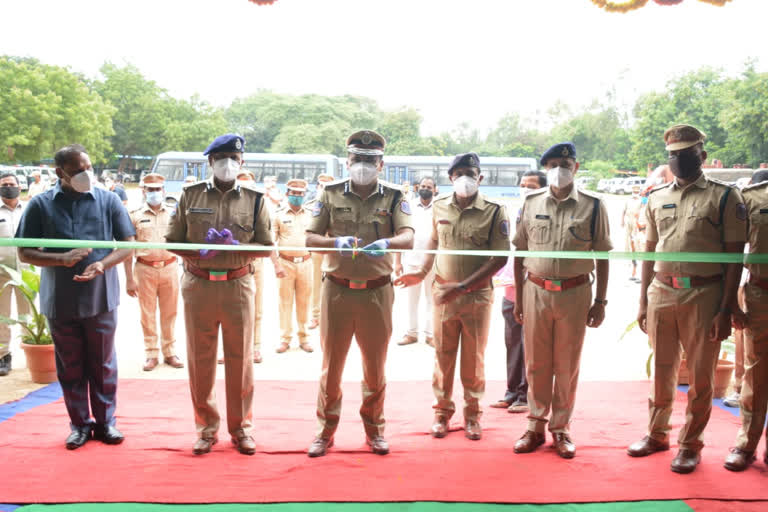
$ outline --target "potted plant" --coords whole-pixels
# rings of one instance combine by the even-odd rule
[[[15,319],[10,318],[0,315],[0,322],[10,325],[18,325],[22,327],[21,340],[21,346],[25,353],[28,368],[33,382],[47,384],[57,380],[53,342],[45,316],[40,313],[34,303],[40,288],[40,275],[36,272],[34,267],[25,268],[20,271],[1,264],[0,268],[11,278],[0,291],[10,286],[17,288],[27,302],[31,313],[20,315]]]

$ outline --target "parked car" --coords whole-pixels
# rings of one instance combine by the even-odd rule
[[[633,177],[631,178],[626,178],[623,182],[619,193],[627,194],[631,194],[634,186],[640,187],[641,191],[646,187],[646,179],[643,177]]]
[[[29,186],[28,176],[23,168],[16,168],[15,173],[20,186],[20,191],[27,191]]]
[[[597,187],[597,191],[600,192],[607,192],[607,189],[609,184],[611,180],[609,179],[600,179],[598,182]]]
[[[612,178],[609,182],[606,188],[606,193],[617,194],[621,189],[622,185],[625,178]]]

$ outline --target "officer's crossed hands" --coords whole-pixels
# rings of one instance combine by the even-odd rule
[[[388,249],[390,245],[390,239],[379,239],[369,244],[362,248],[362,252],[367,256],[374,258],[379,258],[383,257],[386,253],[386,249]]]
[[[352,256],[355,254],[358,244],[363,241],[353,236],[341,236],[334,239],[334,247],[340,250],[340,256],[347,257]]]
[[[233,238],[233,235],[230,230],[224,229],[220,232],[214,228],[210,228],[207,233],[205,240],[208,243],[223,245],[239,245],[239,241]],[[209,259],[214,257],[220,252],[216,250],[202,249],[200,251],[200,259]]]

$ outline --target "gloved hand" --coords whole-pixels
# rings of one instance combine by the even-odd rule
[[[205,240],[208,243],[223,245],[240,245],[237,240],[233,239],[233,235],[229,229],[223,229],[220,233],[214,228],[210,228],[207,233]],[[205,249],[200,250],[200,259],[210,259],[217,255],[220,251]]]
[[[362,251],[366,256],[374,258],[381,258],[386,254],[385,250],[389,248],[390,244],[390,239],[379,239],[369,244],[362,248]]]
[[[239,241],[233,238],[233,235],[231,231],[227,229],[223,229],[220,233],[220,237],[219,241],[213,242],[222,245],[239,245]]]
[[[334,242],[334,246],[338,249],[342,249],[340,252],[341,256],[353,256],[358,244],[361,240],[356,238],[352,236],[343,236],[335,238]]]

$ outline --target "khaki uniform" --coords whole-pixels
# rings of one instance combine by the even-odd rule
[[[280,330],[281,341],[290,344],[292,336],[294,301],[296,306],[296,314],[299,342],[303,344],[308,341],[307,327],[311,289],[312,265],[310,255],[308,251],[279,250],[279,246],[292,247],[304,247],[306,238],[306,230],[311,219],[309,211],[302,207],[296,212],[289,206],[284,206],[276,212],[272,226],[274,238],[279,251],[279,261],[285,272],[286,276],[278,280],[280,301],[279,306]]]
[[[16,207],[12,209],[0,199],[0,238],[14,238],[20,220],[24,209],[21,201],[18,202]],[[8,286],[0,294],[0,316],[11,317],[11,297],[15,296],[17,315],[30,314],[31,310],[27,301],[20,290],[14,287]],[[0,263],[19,270],[26,266],[17,260],[17,249],[13,247],[1,247],[0,252]],[[10,351],[11,329],[8,324],[0,323],[0,357],[5,357]],[[11,279],[4,271],[0,269],[0,288]]]
[[[385,422],[383,408],[386,385],[385,366],[388,345],[392,330],[392,307],[395,292],[391,283],[371,289],[363,288],[364,282],[390,276],[393,270],[391,252],[380,258],[371,258],[359,253],[353,258],[335,251],[324,255],[323,271],[340,279],[350,280],[357,289],[337,284],[325,277],[322,288],[320,332],[323,359],[317,410],[321,437],[328,438],[332,437],[338,425],[341,409],[341,380],[347,354],[354,335],[360,348],[363,365],[362,402],[360,413],[367,436],[371,438],[383,435]],[[334,237],[353,236],[362,239],[360,248],[378,239],[391,237],[403,228],[411,228],[410,207],[398,189],[380,182],[372,195],[364,200],[352,192],[349,179],[327,185],[314,207],[308,232]]]
[[[736,447],[746,451],[754,451],[758,446],[765,422],[768,405],[768,291],[753,282],[746,285],[745,298],[748,323],[744,333],[745,371],[741,392],[741,407],[742,425],[737,438]],[[768,254],[768,182],[763,182],[743,189],[743,193],[749,221],[748,241],[750,254]],[[747,264],[752,280],[759,279],[764,286],[768,283],[768,264]]]
[[[264,258],[258,258],[251,262],[253,271],[255,291],[254,296],[254,323],[253,348],[254,352],[261,350],[261,328],[263,305],[263,280]]]
[[[159,305],[162,353],[165,359],[175,355],[175,331],[179,286],[178,264],[176,256],[168,251],[156,249],[135,250],[136,264],[134,268],[136,280],[138,284],[138,296],[146,355],[148,359],[158,357],[158,337],[156,311]],[[130,217],[137,234],[136,239],[139,242],[163,243],[170,223],[172,211],[164,205],[156,212],[146,203],[140,208],[130,213]]]
[[[437,415],[450,419],[455,411],[452,395],[457,354],[460,349],[460,375],[464,392],[464,420],[478,420],[481,415],[480,400],[485,392],[484,356],[488,336],[493,299],[493,290],[490,281],[484,287],[458,297],[455,301],[446,304],[433,306],[433,317],[435,352],[435,366],[433,376],[433,389],[436,399],[433,407]],[[509,250],[509,222],[505,207],[499,203],[490,200],[478,193],[471,205],[463,210],[457,204],[454,194],[438,197],[433,203],[432,239],[437,241],[439,250]],[[462,282],[488,261],[490,257],[438,254],[435,261],[435,283]],[[433,293],[438,285],[433,283]]]
[[[581,354],[586,328],[586,321],[592,301],[592,288],[588,282],[562,291],[553,291],[539,287],[528,278],[523,284],[524,348],[527,380],[529,384],[528,401],[530,409],[528,430],[543,434],[552,408],[549,429],[551,433],[567,433],[573,412],[578,381]],[[518,250],[545,251],[608,251],[612,249],[607,210],[603,202],[590,192],[579,190],[574,186],[568,197],[559,202],[552,194],[549,187],[534,192],[526,198],[517,220],[517,227],[513,243]],[[524,266],[529,275],[552,280],[563,280],[591,274],[595,267],[594,259],[525,258]]]
[[[321,289],[322,279],[322,271],[323,255],[316,252],[311,252],[312,268],[312,288],[311,311],[311,318],[319,322],[320,316]],[[312,212],[317,201],[317,198],[305,202],[304,207],[308,212]]]
[[[679,433],[679,448],[700,451],[703,446],[702,435],[710,416],[712,404],[714,372],[720,346],[709,340],[710,328],[721,303],[724,278],[716,282],[689,288],[674,288],[654,278],[648,289],[647,330],[654,353],[654,379],[649,404],[649,436],[661,442],[667,442],[671,428],[669,424],[675,394],[681,345],[687,356],[690,383],[685,425]],[[739,191],[702,175],[697,181],[685,188],[679,187],[676,181],[651,191],[646,209],[647,241],[657,242],[656,252],[723,252],[723,243],[745,241],[746,227],[743,200]],[[654,272],[678,277],[713,276],[724,274],[724,265],[716,263],[674,262],[657,261],[654,266]],[[728,192],[725,204],[720,203]]]
[[[642,208],[641,198],[633,196],[629,198],[625,204],[623,212],[624,232],[625,237],[624,242],[625,251],[631,252],[637,229],[637,221],[639,213]],[[636,246],[634,250],[639,250]]]
[[[185,306],[185,318],[190,386],[198,435],[208,438],[214,436],[218,430],[220,418],[215,398],[216,355],[219,330],[221,326],[224,355],[228,431],[236,438],[241,432],[249,434],[252,424],[252,401],[253,395],[252,352],[255,285],[252,272],[235,279],[222,280],[215,274],[209,279],[198,277],[189,271],[190,263],[206,271],[230,271],[249,266],[253,257],[248,254],[222,251],[210,259],[191,259],[185,262],[185,270],[181,284],[181,291]],[[169,242],[204,243],[208,229],[229,229],[241,244],[271,245],[270,221],[262,195],[254,190],[237,186],[223,193],[210,179],[183,188],[176,214],[172,218],[166,238]]]

